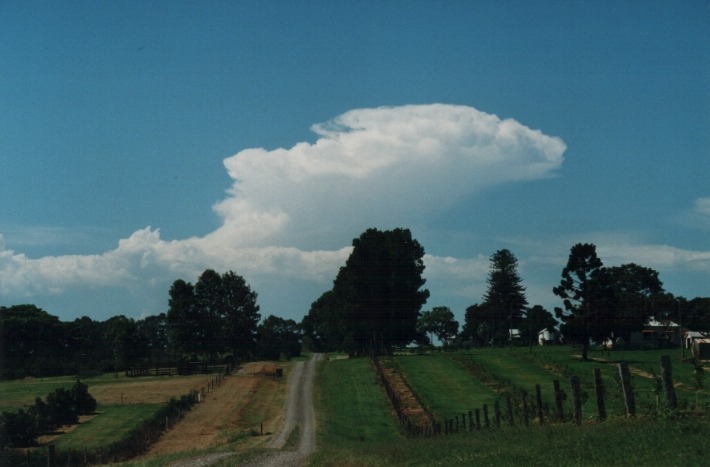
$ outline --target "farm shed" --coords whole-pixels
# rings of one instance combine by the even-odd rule
[[[692,353],[693,351],[693,356],[700,360],[710,360],[710,338],[704,338],[702,339],[695,339],[693,342]]]
[[[685,348],[692,349],[694,341],[698,339],[705,339],[709,337],[707,334],[695,331],[688,331],[684,333],[684,344]]]

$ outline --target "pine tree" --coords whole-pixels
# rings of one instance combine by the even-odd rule
[[[511,332],[520,322],[523,311],[528,304],[525,294],[525,289],[522,285],[522,280],[517,271],[518,264],[516,256],[507,249],[503,249],[495,252],[490,259],[490,269],[487,281],[488,288],[484,298],[491,312],[491,321],[490,325],[494,342],[504,336],[512,340]],[[505,331],[506,325],[510,331]]]

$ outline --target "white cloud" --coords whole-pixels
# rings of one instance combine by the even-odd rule
[[[710,216],[710,197],[702,197],[696,199],[694,203],[694,212],[695,212],[704,216]]]
[[[159,230],[147,227],[118,242],[117,248],[99,255],[55,256],[33,259],[6,249],[0,240],[0,291],[4,294],[62,293],[67,288],[112,286],[134,288],[180,276],[193,281],[204,268],[231,269],[248,278],[267,275],[288,280],[295,277],[328,285],[350,253],[350,240],[369,227],[388,228],[422,222],[468,196],[499,184],[550,177],[561,166],[566,145],[558,138],[550,137],[510,119],[503,120],[470,107],[437,104],[352,110],[332,120],[311,126],[318,139],[313,143],[299,143],[288,149],[246,148],[223,162],[233,182],[224,200],[213,206],[223,225],[206,236],[170,241],[161,240]],[[484,279],[488,258],[459,259],[427,256],[427,275],[432,283],[447,284],[452,293],[466,294]]]
[[[562,141],[526,127],[513,120],[504,120],[469,107],[445,105],[421,105],[400,107],[352,110],[326,123],[313,125],[312,129],[319,137],[314,144],[300,143],[287,150],[246,149],[225,160],[225,166],[234,182],[229,197],[215,206],[215,210],[224,220],[224,228],[214,233],[215,237],[229,238],[230,242],[245,245],[284,244],[301,246],[317,244],[323,235],[332,236],[332,225],[338,225],[341,231],[351,236],[369,226],[423,219],[468,195],[502,183],[548,177],[561,165],[566,147]]]

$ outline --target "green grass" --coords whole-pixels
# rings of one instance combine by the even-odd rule
[[[32,406],[36,397],[44,398],[50,393],[59,388],[70,388],[76,381],[76,376],[59,376],[61,377],[38,378],[27,378],[19,380],[0,381],[0,411],[13,411],[19,408]],[[102,375],[81,378],[89,387],[89,393],[92,387],[103,385],[112,385],[135,382],[136,378],[129,378],[121,374],[117,378],[114,373],[107,373]],[[139,380],[143,382],[149,382],[153,380],[161,380],[166,377],[146,377]]]
[[[361,359],[324,361],[320,364],[315,388],[314,403],[317,416],[317,451],[314,455],[312,461],[314,465],[339,465],[350,464],[359,465],[369,459],[376,465],[379,458],[388,447],[403,440],[382,388],[377,383],[377,379],[368,359]]]
[[[317,451],[310,461],[311,465],[394,466],[465,465],[549,465],[558,466],[633,465],[703,465],[707,463],[706,439],[710,424],[708,417],[686,416],[671,418],[661,416],[615,417],[604,423],[587,422],[579,428],[572,423],[506,427],[432,438],[407,439],[399,434],[392,415],[384,404],[384,396],[366,359],[325,362],[320,368],[316,410],[319,418]],[[461,377],[462,372],[451,355],[424,357],[396,357],[397,364],[405,373],[411,386],[442,402],[436,403],[456,409],[456,398],[466,399],[472,397],[464,390],[455,388],[459,383],[464,388],[477,384],[472,376]],[[493,348],[484,352],[500,352],[501,356],[485,355],[484,360],[496,364],[519,384],[534,384],[539,376],[564,380],[553,370],[547,369],[535,360],[568,364],[568,371],[591,374],[594,364],[580,362],[572,356],[569,348],[536,349],[532,359],[518,354],[519,349],[509,354]],[[658,355],[637,355],[637,361],[658,361]],[[507,364],[497,361],[507,359],[516,360]],[[483,392],[491,393],[488,387],[478,388]],[[427,383],[428,374],[435,383]],[[453,395],[441,395],[447,391],[452,391]]]
[[[59,437],[56,443],[58,450],[80,450],[86,447],[90,449],[105,446],[122,440],[134,429],[140,426],[143,421],[152,417],[162,406],[158,404],[134,404],[130,405],[118,405],[102,406],[97,409],[98,415],[86,422],[81,424],[71,432]]]
[[[624,419],[580,427],[567,424],[515,429],[484,430],[473,433],[430,438],[407,439],[390,445],[388,449],[374,450],[372,456],[351,465],[424,466],[441,466],[476,465],[491,466],[524,465],[569,466],[643,465],[665,466],[688,465],[703,465],[707,463],[706,444],[706,434],[710,426],[707,419],[692,418],[684,420]]]
[[[492,404],[496,397],[496,393],[468,372],[448,356],[444,355],[425,355],[421,356],[401,356],[395,358],[395,362],[404,373],[409,384],[418,396],[421,403],[439,419],[450,417],[478,408],[485,404]]]
[[[624,414],[624,407],[618,380],[618,362],[627,362],[632,371],[636,370],[637,374],[632,374],[632,383],[638,410],[652,410],[657,408],[657,394],[656,383],[651,375],[661,376],[660,357],[664,355],[671,355],[674,382],[681,384],[676,386],[676,392],[680,403],[693,408],[697,404],[707,407],[710,403],[710,393],[706,388],[696,393],[693,366],[689,361],[681,361],[679,349],[641,350],[613,350],[608,352],[603,350],[593,350],[588,353],[589,361],[585,362],[580,359],[580,352],[567,347],[548,347],[541,349],[536,349],[532,356],[538,364],[553,365],[563,372],[577,374],[590,393],[593,394],[593,368],[600,368],[607,391],[607,408],[610,414]],[[705,386],[710,385],[710,378],[706,378]],[[610,362],[606,363],[592,359],[601,359]],[[664,395],[660,394],[661,401]]]

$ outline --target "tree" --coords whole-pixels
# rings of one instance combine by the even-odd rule
[[[558,323],[554,318],[553,314],[540,305],[535,305],[528,309],[525,315],[525,319],[521,327],[524,333],[528,333],[529,334],[528,338],[531,345],[536,340],[538,332],[545,329],[554,328]]]
[[[493,341],[493,332],[492,324],[495,320],[495,314],[493,309],[486,301],[485,303],[472,305],[466,308],[464,325],[462,331],[462,337],[465,341],[469,341],[477,345],[486,345]]]
[[[507,248],[495,252],[490,259],[490,269],[487,281],[488,288],[483,300],[490,306],[493,313],[491,325],[494,339],[500,338],[504,329],[512,330],[520,324],[520,319],[527,304],[525,289],[522,285],[522,280],[517,271],[517,259]],[[506,338],[512,338],[509,331],[504,331]]]
[[[601,312],[609,295],[608,281],[602,261],[597,257],[595,244],[575,244],[571,249],[567,264],[562,272],[562,278],[559,286],[553,288],[553,293],[563,299],[564,310],[558,307],[555,310],[557,317],[567,324],[565,334],[574,339],[581,340],[583,348],[582,359],[586,361],[588,352],[590,332],[590,326],[604,318]]]
[[[202,274],[195,285],[196,316],[201,330],[202,338],[198,348],[202,353],[206,354],[212,363],[215,359],[217,353],[224,350],[224,343],[222,339],[222,318],[226,313],[225,295],[221,276],[212,269],[207,269]]]
[[[320,352],[331,352],[337,350],[343,342],[343,318],[340,305],[339,307],[335,295],[332,290],[324,293],[314,302],[312,303],[308,313],[303,319],[301,325],[305,339],[312,350]]]
[[[423,311],[417,322],[417,330],[421,332],[435,335],[445,346],[449,344],[452,339],[458,334],[459,323],[454,318],[453,312],[447,307],[444,306],[435,307],[430,311]]]
[[[228,271],[222,275],[222,290],[224,303],[223,318],[223,329],[226,334],[224,339],[228,349],[232,351],[233,355],[240,358],[248,358],[256,348],[257,328],[260,318],[259,312],[260,308],[257,304],[257,293],[251,290],[245,279],[232,271]]]
[[[35,306],[27,304],[8,307],[0,307],[0,378],[15,378],[29,375],[42,376],[55,373],[59,358],[65,354],[65,350],[62,346],[64,330],[58,318]]]
[[[175,281],[170,290],[169,309],[167,319],[171,337],[178,349],[184,352],[192,352],[206,355],[212,362],[219,352],[232,351],[235,357],[244,358],[251,356],[256,347],[256,332],[260,316],[259,307],[256,303],[257,295],[246,283],[245,279],[232,271],[220,275],[213,270],[209,269],[203,272],[194,286],[180,279]]]
[[[175,350],[182,352],[193,352],[198,348],[198,344],[202,339],[202,333],[197,316],[197,307],[194,288],[192,284],[181,279],[177,279],[172,285],[169,291],[169,309],[167,315],[168,334]]]
[[[142,355],[142,347],[136,324],[134,320],[123,315],[119,315],[111,318],[104,323],[105,327],[106,337],[110,345],[113,352],[113,367],[114,371],[122,370],[133,365],[139,360]]]
[[[376,352],[389,349],[393,346],[409,344],[416,336],[416,324],[420,309],[430,295],[427,289],[420,290],[426,281],[422,276],[424,250],[407,229],[398,228],[390,231],[380,231],[376,229],[368,229],[358,238],[353,240],[353,250],[345,265],[340,270],[334,282],[333,292],[338,303],[342,304],[344,335],[344,341],[349,343],[351,351],[355,353],[369,349]]]
[[[612,290],[614,303],[613,310],[613,320],[609,320],[607,324],[614,327],[609,332],[628,338],[631,332],[640,330],[648,319],[657,313],[654,304],[661,303],[661,297],[664,292],[663,285],[659,278],[659,273],[652,269],[631,263],[606,269]],[[660,309],[656,319],[662,319]]]
[[[262,359],[277,360],[283,355],[288,360],[301,354],[301,332],[297,323],[290,319],[285,319],[271,315],[264,320],[258,329],[258,339],[259,353]]]

